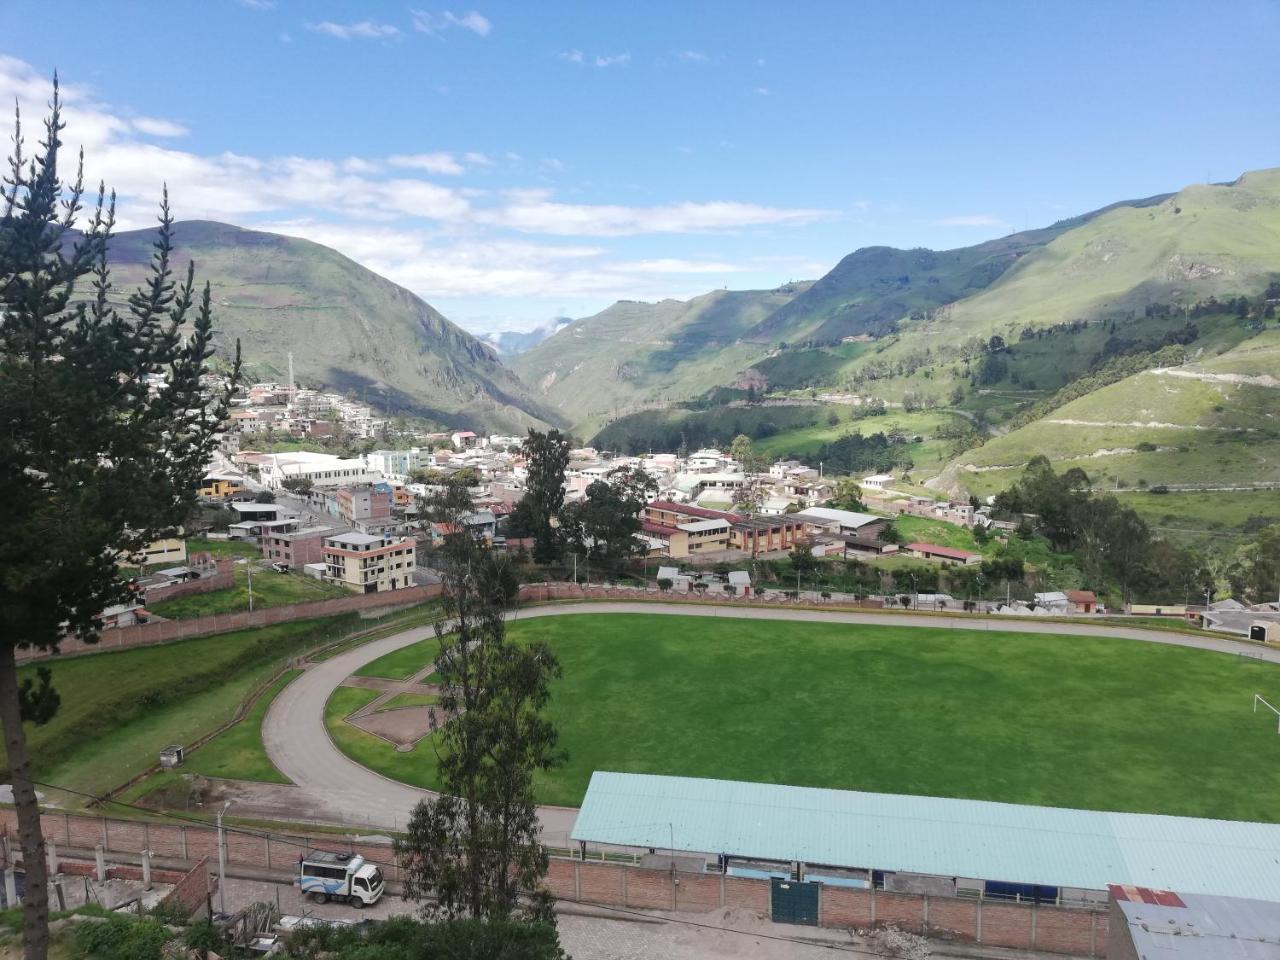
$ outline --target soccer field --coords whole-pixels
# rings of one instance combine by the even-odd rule
[[[1251,713],[1254,692],[1280,703],[1280,668],[1248,658],[1136,641],[985,631],[781,622],[627,614],[566,616],[514,622],[509,629],[515,639],[545,638],[564,666],[550,709],[570,761],[538,782],[541,802],[577,806],[596,769],[734,779],[1052,805],[1267,821],[1280,821],[1280,743],[1275,716]],[[434,766],[411,754],[361,750],[361,760],[396,778],[431,787]]]

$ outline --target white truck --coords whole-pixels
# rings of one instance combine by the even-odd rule
[[[360,855],[322,851],[310,851],[300,859],[298,885],[302,893],[314,902],[323,904],[331,900],[345,901],[357,908],[375,904],[385,892],[383,876],[377,866],[369,863]]]

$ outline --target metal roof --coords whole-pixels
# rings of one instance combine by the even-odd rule
[[[1280,904],[1239,898],[1201,895],[1166,895],[1158,899],[1170,902],[1133,901],[1118,895],[1115,901],[1126,923],[1123,929],[1112,928],[1111,937],[1121,939],[1126,933],[1140,957],[1166,957],[1170,960],[1222,960],[1227,957],[1248,960],[1275,960],[1280,957]]]
[[[1280,900],[1280,825],[1140,814],[1102,812],[978,801],[598,771],[594,773],[572,834],[575,840],[787,861],[1098,890],[1114,882],[1198,893]]]

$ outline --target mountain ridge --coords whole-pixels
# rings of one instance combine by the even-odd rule
[[[247,367],[283,378],[292,352],[297,379],[354,394],[389,412],[422,416],[441,425],[513,430],[563,422],[557,413],[534,398],[491,347],[452,323],[422,298],[333,249],[305,239],[213,221],[194,220],[175,223],[174,269],[182,270],[194,259],[199,282],[210,281],[214,295],[216,348],[225,357],[239,338]],[[142,278],[150,258],[154,229],[120,232],[111,239],[108,256],[113,276],[113,296],[122,297]]]

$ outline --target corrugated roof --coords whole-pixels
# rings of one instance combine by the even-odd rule
[[[1280,899],[1280,825],[1068,809],[967,800],[835,790],[717,780],[595,772],[573,831],[574,840],[812,863],[1099,890],[1114,882],[1197,893]]]
[[[1227,957],[1249,960],[1274,960],[1280,956],[1280,904],[1252,899],[1199,895],[1182,896],[1162,892],[1164,896],[1136,901],[1118,894],[1116,898],[1125,923],[1124,930],[1113,928],[1110,936],[1121,939],[1126,933],[1141,957],[1167,957],[1171,960],[1222,960]]]

